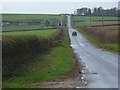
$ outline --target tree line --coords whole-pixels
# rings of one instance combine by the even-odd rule
[[[101,7],[96,7],[92,9],[90,8],[85,7],[75,10],[74,14],[77,15],[91,16],[89,15],[93,16],[103,16],[101,15],[106,16],[120,16],[119,12],[120,10],[120,9],[116,8],[116,7],[108,9],[104,9],[104,8],[100,6]]]

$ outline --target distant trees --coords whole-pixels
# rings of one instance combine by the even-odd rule
[[[100,15],[107,16],[118,16],[119,12],[118,14],[119,9],[115,7],[110,9],[103,9],[103,7],[99,6],[101,7],[96,8],[98,7],[96,7],[92,9],[85,7],[86,8],[81,8],[76,10],[76,15],[80,15],[89,16],[89,15],[96,16],[102,16]]]
[[[82,9],[77,9],[77,14],[80,15],[88,15],[89,11],[88,13],[88,8],[80,8]]]
[[[101,16],[103,13],[103,8],[101,7],[95,8],[97,7],[93,8],[93,12],[92,15],[97,16]]]

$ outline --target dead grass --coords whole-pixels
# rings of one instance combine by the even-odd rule
[[[104,27],[104,29],[100,28],[102,27],[93,28],[85,27],[85,31],[91,35],[93,37],[102,42],[107,43],[118,43],[118,33],[119,33],[117,29],[111,30],[111,28],[109,27]]]
[[[118,24],[118,21],[104,21],[105,26],[107,24]],[[102,25],[102,21],[98,21],[100,22],[92,22],[92,25]]]
[[[117,25],[113,25],[115,26],[107,26],[101,27],[103,26],[96,27],[92,27],[93,30],[106,30],[104,31],[109,30],[118,30],[119,28],[119,26]]]

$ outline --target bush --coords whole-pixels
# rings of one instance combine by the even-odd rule
[[[62,29],[58,29],[60,30],[57,30],[54,34],[49,37],[45,38],[44,37],[32,36],[3,36],[2,45],[2,56],[3,60],[2,58],[3,77],[5,78],[9,76],[11,77],[14,73],[16,68],[20,66],[20,65],[25,63],[28,62],[30,61],[28,60],[29,61],[25,61],[23,58],[27,57],[24,55],[40,54],[49,50],[53,45],[54,41],[58,40],[62,34],[63,30]]]

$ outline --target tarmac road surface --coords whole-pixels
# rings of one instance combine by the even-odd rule
[[[81,80],[82,78],[84,82],[85,80],[87,84],[85,87],[86,88],[118,88],[118,55],[116,54],[111,53],[95,47],[79,32],[76,30],[72,28],[71,23],[70,16],[66,16],[68,17],[68,28],[70,40],[70,45],[74,51],[74,52],[80,63],[83,66],[82,71],[82,75]],[[77,36],[72,36],[72,32],[75,31],[77,32]]]

